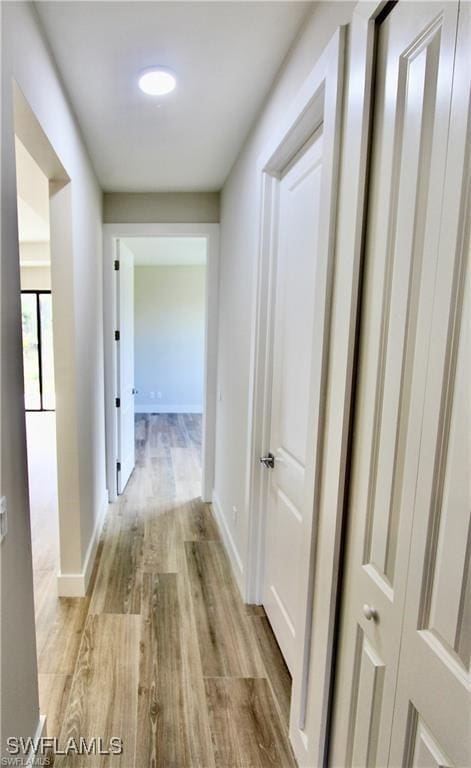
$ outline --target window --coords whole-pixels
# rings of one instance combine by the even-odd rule
[[[52,317],[52,299],[50,291],[21,291],[23,350],[25,398],[25,410],[32,411],[55,410],[55,394],[53,352]]]

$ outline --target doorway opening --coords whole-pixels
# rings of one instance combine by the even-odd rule
[[[168,429],[179,434],[182,444],[191,445],[194,466],[191,475],[194,496],[211,502],[214,476],[214,441],[216,398],[216,354],[218,225],[142,225],[105,225],[104,269],[114,274],[115,279],[105,280],[105,342],[107,421],[107,471],[109,498],[111,502],[124,491],[136,462],[136,443],[151,430],[162,437]]]
[[[207,240],[202,237],[173,237],[161,236],[150,238],[122,238],[118,242],[120,269],[116,271],[119,325],[118,336],[118,381],[120,404],[118,423],[118,451],[117,486],[119,494],[123,492],[134,463],[134,445],[152,431],[161,442],[167,433],[176,433],[176,445],[187,446],[191,443],[193,463],[191,475],[195,496],[201,496],[201,466],[204,377],[206,263]],[[130,409],[133,423],[126,412]]]
[[[62,675],[66,655],[69,670],[73,663],[71,649],[77,646],[78,633],[72,628],[73,641],[71,645],[54,629],[61,617],[72,615],[79,606],[60,599],[61,595],[70,595],[67,573],[77,571],[74,548],[80,523],[79,508],[70,500],[79,498],[76,416],[76,392],[71,383],[75,374],[75,349],[72,230],[72,203],[70,178],[17,84],[13,82],[16,185],[19,253],[18,310],[18,332],[23,348],[23,378],[18,384],[23,393],[28,477],[23,478],[29,489],[32,561],[38,678],[41,716],[48,717],[48,732],[54,736],[56,703],[67,688],[67,675]]]
[[[54,321],[52,302],[49,180],[17,135],[15,141],[21,307],[24,395],[29,499],[37,657],[41,715],[50,715],[50,703],[45,693],[44,680],[48,677],[40,673],[44,666],[43,656],[47,640],[47,635],[57,601],[57,574],[60,569],[59,510],[56,429],[53,325]]]
[[[55,590],[54,580],[59,568],[59,544],[54,362],[49,201],[49,180],[17,136],[15,142],[17,181],[18,228],[19,246],[22,326],[25,416],[26,426],[29,492],[34,583],[36,595],[43,592],[47,583]]]

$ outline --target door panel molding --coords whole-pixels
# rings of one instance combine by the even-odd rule
[[[353,694],[350,712],[350,719],[353,726],[349,735],[348,757],[349,764],[366,768],[375,768],[376,762],[378,732],[383,693],[385,673],[385,665],[362,631],[358,627],[355,657]],[[363,722],[359,723],[360,718]]]
[[[457,768],[443,752],[432,734],[420,717],[415,707],[411,704],[409,708],[407,728],[407,743],[403,765],[412,768],[419,768],[425,765],[435,768]]]

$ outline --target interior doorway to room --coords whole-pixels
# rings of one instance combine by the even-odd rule
[[[212,413],[208,414],[207,402],[214,399],[214,388],[210,381],[215,375],[214,364],[209,372],[208,340],[210,336],[208,317],[208,297],[209,275],[215,272],[208,265],[208,237],[201,235],[190,236],[186,234],[120,237],[116,239],[114,252],[115,292],[115,361],[116,464],[115,485],[117,495],[123,492],[134,468],[136,440],[152,431],[157,439],[164,438],[165,432],[179,433],[182,443],[191,441],[194,466],[191,475],[195,497],[207,497],[207,486],[212,490],[212,481],[208,481],[207,453],[208,445],[208,424],[213,425]]]
[[[59,540],[54,362],[49,201],[49,180],[20,140],[16,138],[17,199],[20,270],[25,411],[33,567],[37,632],[40,633],[41,615],[40,605],[48,596],[56,596],[55,578],[59,569]]]

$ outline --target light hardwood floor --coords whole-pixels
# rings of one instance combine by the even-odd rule
[[[56,757],[55,766],[119,766],[123,768],[261,768],[266,766],[288,768],[295,765],[287,734],[291,680],[262,608],[242,604],[210,507],[200,500],[201,417],[190,415],[147,415],[136,417],[137,463],[124,495],[109,509],[89,596],[83,599],[54,599],[44,611],[38,627],[41,707],[48,720],[48,735],[60,737],[61,744],[71,737],[122,737],[125,747],[121,757]]]

